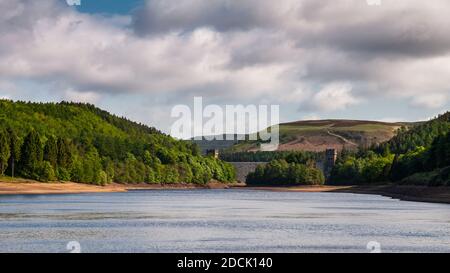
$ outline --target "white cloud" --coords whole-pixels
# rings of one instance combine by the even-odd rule
[[[424,107],[434,109],[442,107],[447,103],[448,99],[448,95],[444,94],[436,94],[430,93],[432,94],[425,94],[417,96],[412,99],[412,105],[419,107]]]
[[[352,86],[347,83],[333,83],[326,86],[314,95],[310,103],[311,106],[325,112],[330,112],[338,110],[342,110],[348,107],[359,103],[361,101],[352,95]]]
[[[297,105],[301,109],[315,113],[345,110],[372,98],[400,98],[405,103],[426,109],[445,106],[448,102],[450,70],[450,37],[446,34],[450,26],[450,6],[446,0],[436,0],[431,3],[415,0],[384,0],[382,6],[374,8],[359,0],[326,1],[310,0],[256,0],[226,1],[188,0],[182,2],[158,0],[147,1],[147,5],[131,16],[109,17],[97,15],[82,14],[56,0],[29,1],[21,0],[14,1],[0,0],[0,10],[4,11],[0,20],[0,76],[10,82],[25,80],[47,84],[59,93],[54,97],[93,102],[100,102],[107,97],[121,96],[164,97],[167,104],[172,100],[181,101],[196,95],[202,95],[218,103],[268,102]]]
[[[75,102],[79,102],[90,103],[94,104],[98,102],[101,97],[101,95],[95,92],[80,92],[70,89],[69,89],[64,92],[64,99],[68,101]]]
[[[319,120],[322,118],[318,115],[313,113],[312,114],[306,115],[302,117],[302,120]]]
[[[11,99],[11,96],[7,93],[2,90],[1,85],[0,88],[0,99],[7,99],[7,100]]]

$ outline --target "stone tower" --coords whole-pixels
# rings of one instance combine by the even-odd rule
[[[327,149],[325,153],[325,160],[324,169],[324,173],[326,177],[329,177],[334,166],[336,162],[338,153],[336,149]]]

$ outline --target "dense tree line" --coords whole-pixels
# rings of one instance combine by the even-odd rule
[[[266,165],[259,165],[254,172],[248,174],[246,181],[247,185],[275,185],[279,186],[286,185],[322,185],[325,180],[323,173],[319,170],[311,166],[305,164],[289,163],[285,160],[274,160]]]
[[[152,128],[117,117],[88,104],[60,103],[31,103],[0,100],[0,173],[45,181],[62,180],[98,184],[105,184],[110,182],[129,183],[175,183],[179,182],[196,183],[205,183],[213,179],[224,182],[233,181],[235,177],[234,168],[229,164],[213,158],[200,156],[198,147],[194,144],[176,140]]]
[[[303,151],[279,151],[277,152],[244,152],[229,154],[229,158],[233,159],[239,162],[270,162],[266,165],[261,165],[257,167],[255,171],[247,175],[246,183],[250,185],[320,185],[324,183],[325,179],[321,170],[315,168],[315,161],[324,155],[323,154]]]
[[[258,151],[256,152],[227,152],[220,154],[220,158],[228,162],[269,162],[275,160],[281,160],[283,159],[289,162],[293,162],[301,164],[305,164],[309,161],[318,159],[319,157],[323,157],[323,153],[318,153],[303,151],[271,151],[273,152],[265,151]]]
[[[331,184],[363,184],[388,181],[390,176],[392,162],[395,156],[391,154],[384,155],[380,155],[372,151],[361,152],[357,153],[346,151],[339,156],[335,166],[332,170],[329,180]]]
[[[349,184],[384,182],[388,181],[397,183],[431,185],[450,185],[450,114],[446,113],[433,120],[420,125],[408,131],[400,131],[398,135],[391,140],[369,150],[361,150],[357,152],[350,152],[344,151],[339,157],[335,166],[332,171],[330,183]]]

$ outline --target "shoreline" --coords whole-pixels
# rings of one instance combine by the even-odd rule
[[[326,185],[322,186],[291,186],[279,187],[275,186],[247,187],[242,187],[243,189],[256,190],[262,190],[282,192],[319,192],[342,193],[367,194],[379,195],[405,201],[436,203],[450,204],[450,187],[433,187],[419,186],[397,185],[384,185],[362,186],[331,186]]]
[[[376,186],[354,186],[349,189],[343,189],[335,191],[337,192],[345,192],[359,194],[370,194],[379,195],[392,198],[397,199],[404,201],[421,202],[431,203],[450,204],[450,187],[432,187],[422,186],[400,185],[380,185]]]
[[[213,182],[208,183],[204,185],[190,184],[123,184],[113,183],[103,186],[102,186],[71,182],[60,182],[44,183],[31,180],[20,179],[19,181],[2,181],[0,178],[0,196],[5,195],[28,195],[51,194],[68,194],[91,193],[125,192],[133,190],[174,190],[197,189],[222,189],[229,188],[228,184]]]
[[[0,196],[7,195],[28,195],[51,194],[68,194],[91,193],[125,192],[135,190],[178,190],[201,189],[231,189],[254,190],[259,190],[281,192],[322,192],[343,193],[368,194],[379,195],[401,200],[407,201],[450,204],[450,187],[433,187],[413,186],[391,185],[359,186],[331,186],[327,185],[321,186],[273,186],[247,187],[244,183],[236,184],[226,184],[218,182],[211,182],[204,185],[186,183],[180,184],[120,184],[114,183],[102,186],[70,182],[62,182],[44,183],[31,180],[21,179],[17,179],[17,181],[5,181],[0,178]]]

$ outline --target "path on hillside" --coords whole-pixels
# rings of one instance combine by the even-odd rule
[[[327,129],[327,133],[330,135],[338,138],[345,142],[346,144],[355,145],[353,146],[357,146],[359,145],[351,141],[340,135],[333,133],[328,130]]]

